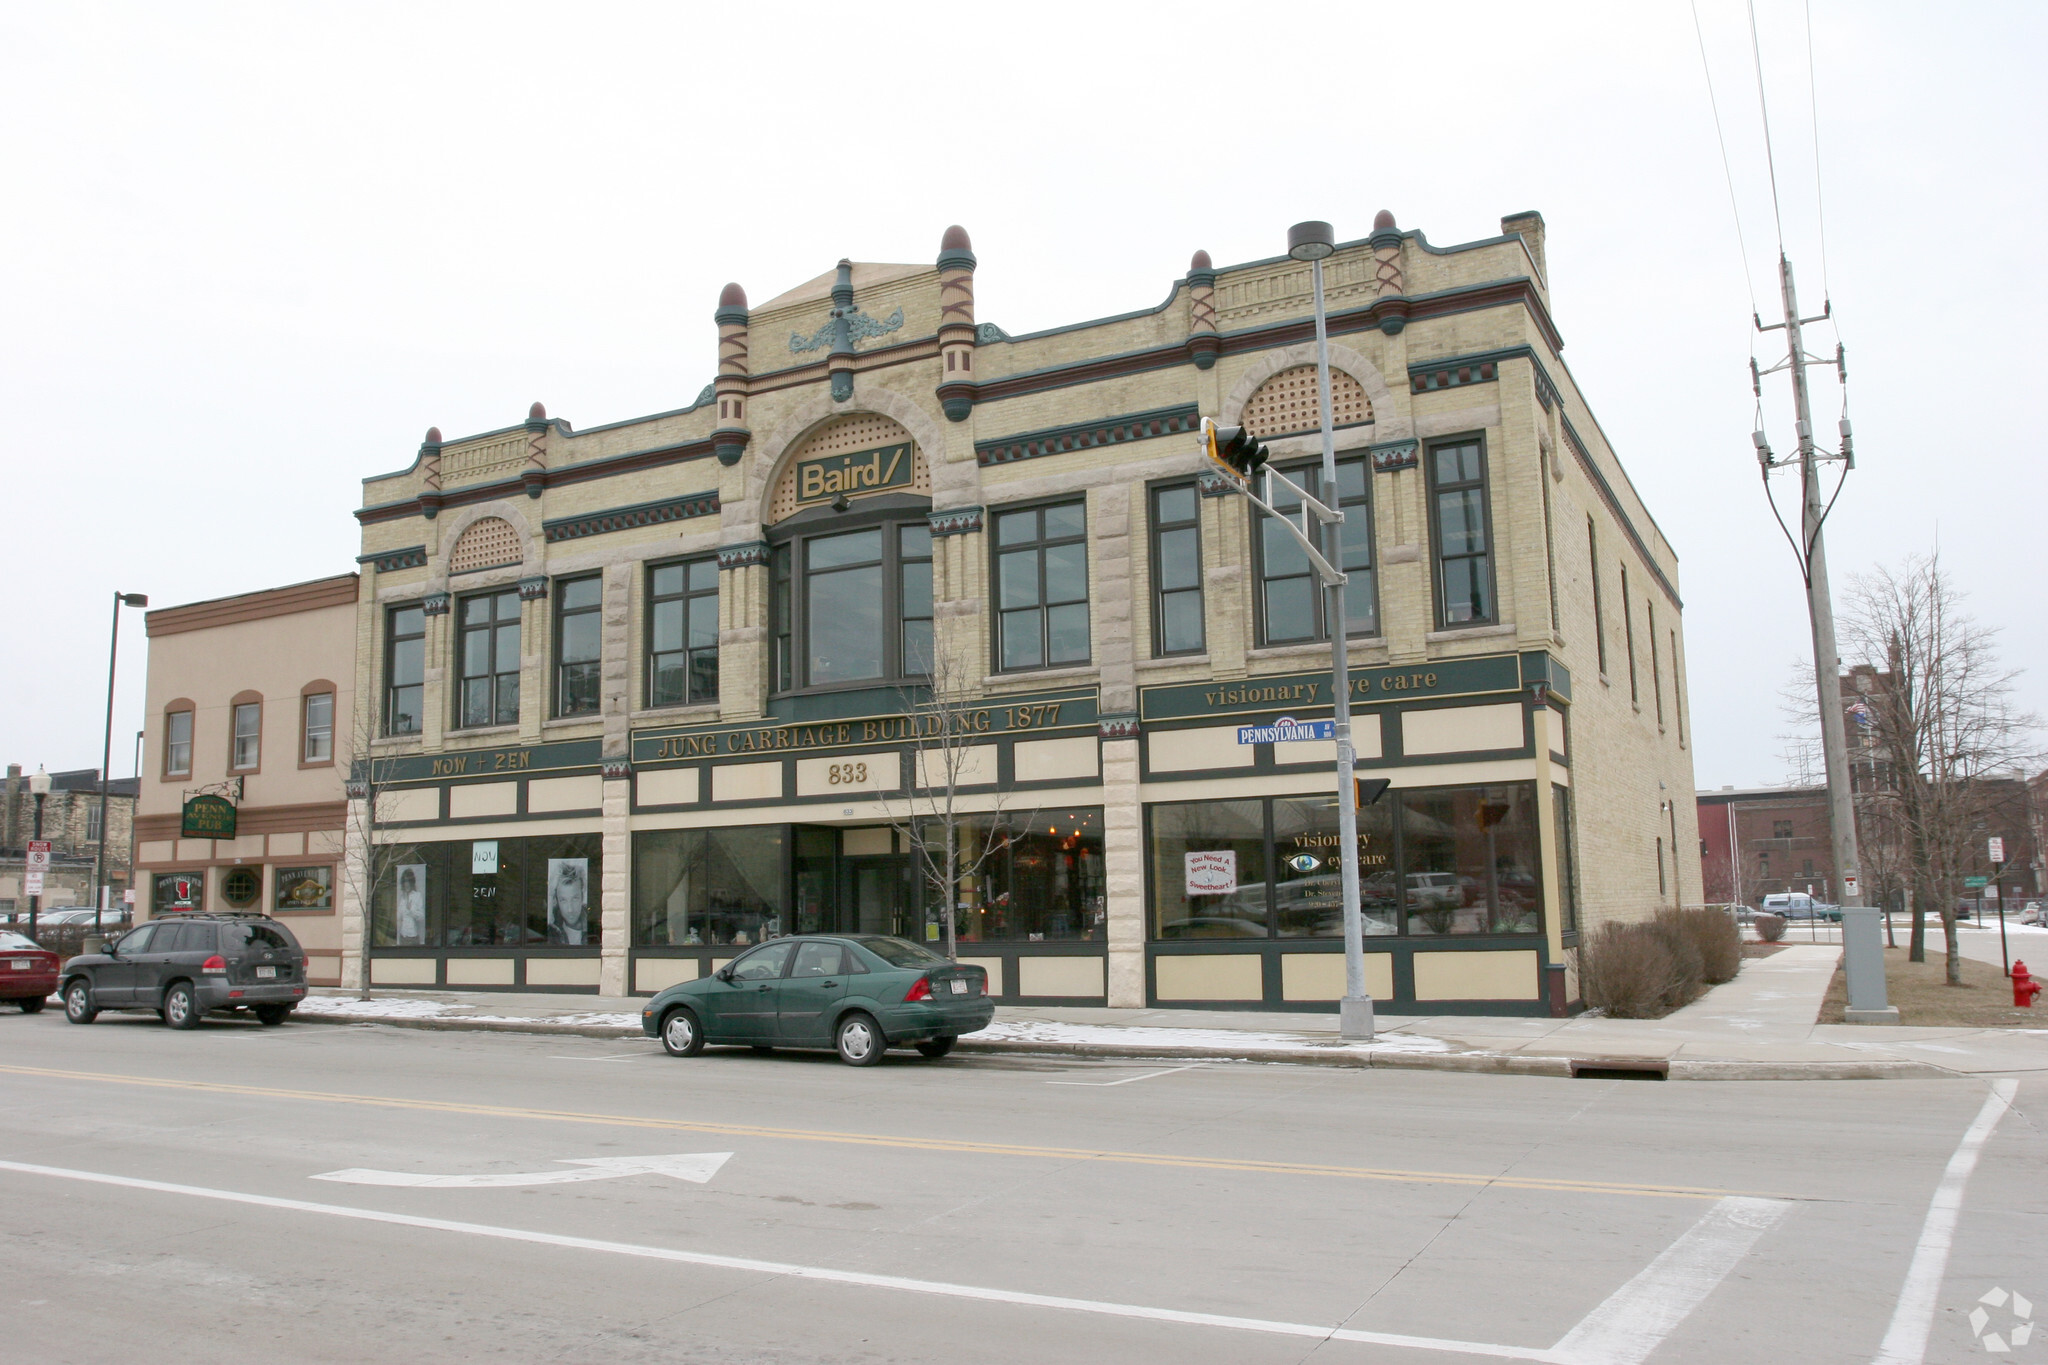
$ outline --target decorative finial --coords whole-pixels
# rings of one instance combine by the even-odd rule
[[[439,445],[443,443],[442,433],[438,426],[430,426],[426,433],[424,443],[428,445]]]
[[[541,402],[537,401],[530,406],[528,421],[544,421],[548,417],[544,406]]]
[[[1191,260],[1190,271],[1195,272],[1207,272],[1213,269],[1212,259],[1206,250],[1197,250]]]
[[[1377,232],[1396,228],[1396,219],[1390,210],[1382,209],[1376,214],[1373,224],[1373,230]]]
[[[721,308],[747,308],[747,296],[742,286],[736,282],[730,282],[723,288],[718,301]]]

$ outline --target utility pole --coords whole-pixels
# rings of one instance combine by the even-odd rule
[[[1826,561],[1823,524],[1829,504],[1822,497],[1807,375],[1808,364],[1825,362],[1804,352],[1802,326],[1831,317],[1831,299],[1823,314],[1809,320],[1800,316],[1790,258],[1780,251],[1780,276],[1784,321],[1767,327],[1756,319],[1758,331],[1785,330],[1788,359],[1764,374],[1785,368],[1790,374],[1793,392],[1801,488],[1801,552],[1813,644],[1814,668],[1827,790],[1832,853],[1843,914],[1843,938],[1850,999],[1845,1016],[1849,1022],[1898,1022],[1898,1012],[1887,1003],[1881,940],[1875,912],[1856,913],[1863,909],[1859,854],[1840,689],[1840,665]],[[1841,448],[1837,457],[1853,469],[1853,449],[1847,416],[1840,421]],[[1766,479],[1773,462],[1765,435],[1759,428],[1754,439]],[[1845,362],[1838,345],[1836,361],[1838,373],[1845,375]]]

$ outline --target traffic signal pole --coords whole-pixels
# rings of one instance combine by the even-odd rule
[[[1340,1004],[1340,1038],[1370,1040],[1374,1035],[1374,1005],[1365,988],[1354,750],[1352,736],[1351,692],[1348,676],[1348,622],[1345,574],[1336,571],[1327,578],[1328,627],[1332,643],[1331,685],[1337,761],[1340,865],[1346,989]],[[1336,526],[1335,545],[1342,546],[1344,516],[1336,466],[1322,258],[1311,260],[1312,274],[1323,486],[1335,514],[1324,524]]]

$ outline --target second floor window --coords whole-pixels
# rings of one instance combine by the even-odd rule
[[[777,691],[926,676],[932,667],[932,539],[927,521],[921,512],[912,520],[896,520],[854,529],[799,536],[772,547],[770,569],[772,684]]]
[[[231,771],[253,770],[260,765],[261,702],[238,703],[232,707],[232,730],[230,764]]]
[[[1477,440],[1432,447],[1428,458],[1440,625],[1447,628],[1495,622],[1495,608],[1484,454]]]
[[[1152,571],[1154,603],[1154,655],[1195,654],[1205,649],[1198,493],[1194,484],[1154,489],[1152,497]]]
[[[100,803],[96,801],[87,806],[87,825],[85,838],[89,842],[98,843],[102,836],[102,815]]]
[[[168,712],[166,716],[164,771],[167,776],[185,776],[191,773],[193,725],[193,712],[189,710]]]
[[[519,718],[520,602],[517,591],[504,591],[462,599],[458,656],[460,675],[459,725],[464,728],[516,724]]]
[[[323,763],[333,760],[333,693],[322,692],[306,695],[303,700],[303,738],[302,761],[308,763]]]
[[[1290,535],[1261,518],[1256,527],[1261,639],[1267,646],[1329,639],[1327,593],[1318,582],[1311,563]],[[1373,535],[1368,464],[1363,457],[1338,462],[1338,506],[1346,513],[1341,542],[1329,556],[1348,577],[1345,605],[1348,637],[1378,634],[1376,589],[1372,556]],[[1325,498],[1319,467],[1307,466],[1284,471],[1289,479],[1320,500]],[[1302,504],[1296,495],[1275,481],[1272,505],[1299,525]],[[1320,542],[1327,547],[1336,538],[1326,531]],[[1320,529],[1311,516],[1311,532]]]
[[[387,635],[385,729],[389,735],[419,734],[422,728],[425,643],[425,616],[421,605],[393,608],[388,614]]]
[[[649,656],[649,707],[667,707],[714,701],[718,696],[719,681],[718,568],[715,559],[707,558],[686,563],[659,565],[650,571]]]
[[[602,579],[594,575],[560,582],[557,586],[557,646],[556,707],[559,716],[595,714],[599,709]]]
[[[1000,668],[1006,670],[1086,663],[1091,654],[1085,504],[1074,502],[999,513],[995,519],[995,566]]]

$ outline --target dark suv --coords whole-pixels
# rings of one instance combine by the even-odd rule
[[[89,1025],[102,1010],[154,1010],[173,1028],[190,1029],[208,1012],[248,1009],[266,1026],[282,1024],[306,993],[304,952],[284,925],[259,915],[173,913],[134,928],[99,954],[74,956],[63,966],[60,990],[69,1022]]]

